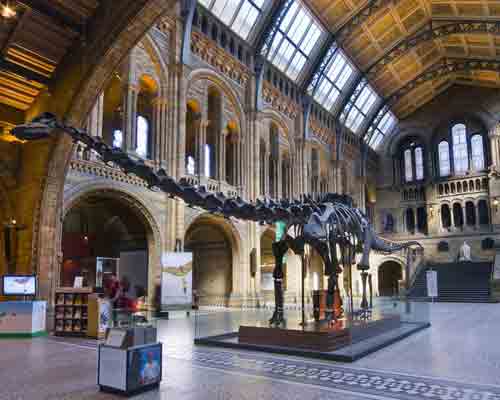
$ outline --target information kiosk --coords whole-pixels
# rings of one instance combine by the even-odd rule
[[[2,281],[2,293],[6,296],[24,297],[23,301],[10,301],[0,302],[0,337],[29,337],[38,336],[46,334],[46,302],[28,300],[36,295],[36,275],[4,275]]]

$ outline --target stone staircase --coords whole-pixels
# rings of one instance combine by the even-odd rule
[[[445,263],[441,264],[433,263],[429,263],[419,269],[408,294],[409,299],[431,300],[427,295],[426,280],[426,272],[431,269],[437,271],[438,289],[438,297],[434,300],[442,302],[452,302],[485,303],[494,302],[491,293],[491,284],[492,262],[458,262],[456,263]]]

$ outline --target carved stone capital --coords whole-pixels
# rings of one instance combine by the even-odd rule
[[[488,133],[488,137],[491,138],[500,138],[500,123],[498,123],[493,127],[492,127]]]

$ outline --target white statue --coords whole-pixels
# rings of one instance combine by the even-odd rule
[[[464,242],[460,248],[459,251],[459,261],[471,261],[471,249],[469,245],[468,245],[466,241],[464,241]]]

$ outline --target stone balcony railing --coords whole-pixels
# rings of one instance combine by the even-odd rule
[[[489,188],[489,177],[483,174],[477,174],[479,175],[474,175],[458,177],[451,177],[445,181],[441,181],[436,184],[437,197],[441,198],[451,196],[469,194],[487,193]]]
[[[143,187],[147,186],[146,182],[132,174],[126,174],[117,166],[112,163],[104,163],[98,153],[87,148],[82,144],[77,144],[70,162],[70,171],[86,175],[91,175],[129,184]],[[146,165],[153,166],[152,160],[145,160]]]
[[[226,196],[231,197],[241,196],[241,189],[237,187],[231,185],[224,181],[215,180],[207,177],[194,175],[186,175],[183,179],[187,182],[192,185],[200,185],[205,186],[206,190],[212,192],[223,192]]]

